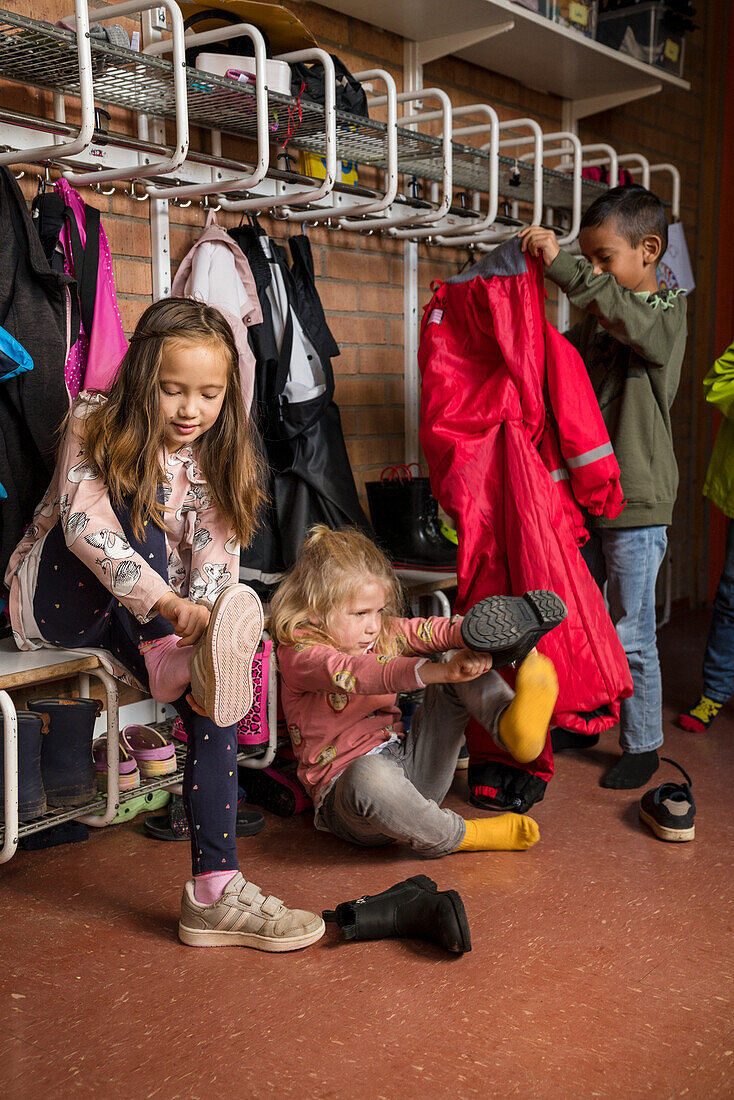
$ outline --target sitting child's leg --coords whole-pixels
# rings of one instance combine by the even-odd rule
[[[500,717],[498,725],[499,738],[502,744],[518,762],[528,763],[536,759],[545,745],[549,725],[558,694],[558,682],[554,666],[548,657],[532,652],[520,666],[517,674],[514,699]]]
[[[534,651],[522,662],[518,670],[514,695],[508,685],[494,669],[474,680],[442,686],[436,699],[442,699],[441,716],[435,728],[443,729],[449,720],[456,729],[457,720],[462,732],[468,718],[473,716],[517,761],[526,763],[536,759],[545,745],[549,724],[558,693],[558,681],[552,661]],[[428,707],[429,693],[436,688],[427,689],[423,713],[433,726],[437,718]],[[451,703],[452,698],[455,702],[453,709]]]
[[[514,850],[530,847],[539,837],[537,826],[531,819],[512,814],[486,820],[466,821],[449,809],[442,809],[435,800],[425,797],[408,777],[404,764],[404,744],[392,744],[379,753],[362,757],[348,766],[327,795],[319,811],[319,823],[341,838],[363,846],[379,846],[394,840],[407,843],[421,855],[434,858],[461,850]]]

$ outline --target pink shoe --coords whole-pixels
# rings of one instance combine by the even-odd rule
[[[120,734],[121,745],[136,762],[142,778],[156,778],[175,773],[177,769],[174,745],[155,729],[144,725],[133,724],[125,727]]]
[[[128,791],[137,788],[140,784],[140,774],[136,761],[123,744],[121,735],[121,741],[119,749],[119,791]],[[107,792],[107,737],[103,736],[94,742],[92,753],[95,767],[97,790]]]

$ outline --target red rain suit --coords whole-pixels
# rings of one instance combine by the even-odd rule
[[[537,646],[555,662],[560,691],[552,723],[592,735],[617,723],[621,699],[633,693],[627,661],[601,596],[577,548],[587,539],[580,505],[592,514],[615,518],[624,506],[618,467],[583,361],[573,347],[545,319],[542,261],[523,255],[517,239],[493,251],[470,270],[438,286],[422,321],[419,361],[423,378],[420,438],[429,467],[433,492],[456,524],[459,537],[457,611],[464,612],[484,596],[543,588],[559,593],[569,609],[567,619]],[[466,728],[471,762],[500,761],[548,780],[553,773],[550,739],[534,764],[521,766],[499,748],[475,721]]]

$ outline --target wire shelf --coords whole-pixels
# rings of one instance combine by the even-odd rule
[[[72,32],[0,9],[0,78],[80,97],[76,36]],[[175,119],[172,62],[92,38],[90,42],[95,100],[156,118]],[[193,124],[251,141],[256,142],[256,103],[254,87],[188,67],[186,71],[189,121]],[[268,95],[268,123],[275,144],[280,148],[290,132],[287,147],[325,155],[325,127],[323,106],[270,91]],[[387,124],[337,110],[337,158],[370,167],[387,167]],[[398,161],[401,174],[435,183],[443,179],[443,149],[438,137],[398,127]],[[488,186],[489,152],[453,142],[453,184],[457,190],[485,192]],[[500,156],[500,193],[506,201],[533,202],[533,170],[531,164]],[[563,172],[544,168],[544,204],[559,210],[571,207],[571,179]],[[583,208],[606,189],[604,185],[584,180],[582,204]]]
[[[104,814],[106,807],[106,794],[102,794],[86,804],[72,809],[50,809],[40,818],[19,822],[18,839],[79,818],[88,814]],[[141,779],[140,785],[132,790],[119,792],[119,801],[120,805],[146,794],[183,782],[186,747],[184,743],[175,741],[176,761],[176,772],[153,779]],[[255,755],[261,755],[261,748],[259,745],[255,751],[238,749],[237,764],[244,764]],[[169,731],[173,723],[152,724],[156,729]],[[5,825],[0,821],[0,846],[4,843]]]

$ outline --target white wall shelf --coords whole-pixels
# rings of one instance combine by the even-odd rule
[[[445,0],[319,0],[326,6],[418,43],[418,60],[421,65],[449,53],[544,92],[555,94],[572,103],[571,118],[575,120],[658,92],[666,86],[689,90],[691,84],[665,71],[638,61],[507,0],[459,0],[450,7],[450,33],[446,34],[447,8]]]

